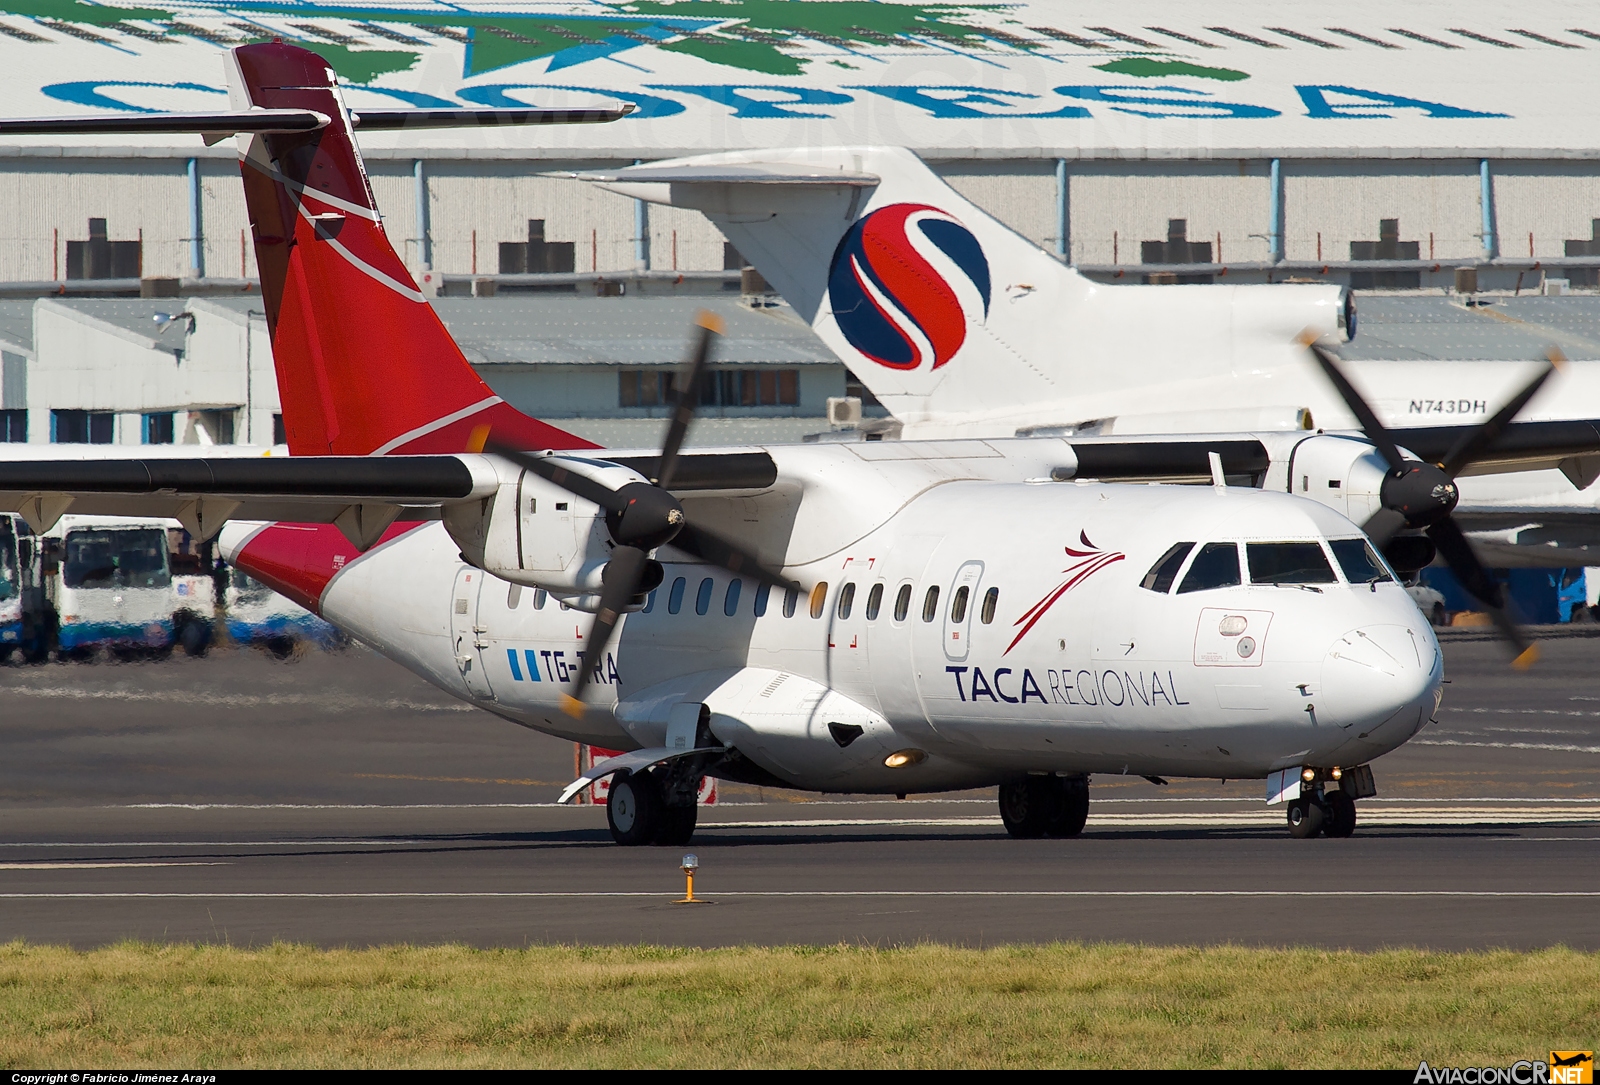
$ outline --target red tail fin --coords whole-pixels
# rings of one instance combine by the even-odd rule
[[[290,450],[296,455],[458,452],[467,450],[474,430],[491,426],[497,440],[530,448],[588,448],[594,444],[521,414],[498,398],[474,372],[388,242],[330,65],[314,52],[274,42],[242,47],[231,52],[230,82],[234,108],[307,108],[331,117],[331,124],[316,132],[251,136],[241,165]]]

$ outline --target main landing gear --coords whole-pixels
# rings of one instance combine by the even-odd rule
[[[1304,795],[1288,804],[1287,819],[1290,835],[1298,840],[1323,835],[1330,837],[1350,837],[1356,828],[1357,817],[1355,800],[1341,789],[1330,789],[1321,794]]]
[[[657,767],[637,773],[619,773],[613,777],[607,802],[607,820],[612,837],[617,844],[628,846],[660,845],[679,846],[687,844],[695,831],[698,810],[697,799],[700,777],[667,771],[669,766]]]
[[[1088,779],[1084,776],[1062,777],[1053,776],[1032,776],[1002,784],[999,789],[999,805],[1002,819],[1009,834],[1015,838],[1070,837],[1080,834],[1085,824],[1089,806]]]

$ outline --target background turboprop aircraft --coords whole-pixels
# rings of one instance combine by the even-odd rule
[[[1082,276],[970,203],[906,148],[832,147],[709,155],[573,175],[629,197],[700,210],[728,237],[901,423],[903,439],[1037,435],[1078,436],[1361,429],[1357,415],[1309,361],[1298,337],[1306,328],[1333,341],[1357,331],[1358,319],[1347,291],[1316,284],[1108,286]],[[1573,452],[1599,433],[1600,362],[1574,362],[1524,407],[1522,424],[1499,447],[1508,455],[1481,460],[1466,470],[1458,518],[1496,565],[1572,566],[1594,563],[1581,546],[1600,543],[1599,458]],[[1397,442],[1427,460],[1440,460],[1462,427],[1407,428],[1406,403],[1436,399],[1441,385],[1493,411],[1537,375],[1540,363],[1530,362],[1343,362],[1341,366]],[[1314,471],[1291,466],[1286,477],[1306,479],[1299,491],[1363,520],[1346,499],[1353,481],[1347,468],[1316,458]]]
[[[1268,801],[1285,801],[1294,836],[1353,832],[1356,798],[1375,793],[1368,762],[1410,738],[1437,708],[1443,672],[1433,633],[1354,524],[1327,506],[1267,487],[1228,487],[1226,473],[1269,475],[1287,460],[1272,436],[1199,442],[1053,438],[786,446],[679,455],[692,410],[680,405],[659,455],[602,453],[501,403],[473,373],[385,237],[331,72],[313,52],[273,43],[230,53],[235,112],[188,123],[205,132],[244,130],[242,166],[291,452],[290,458],[0,463],[0,504],[42,521],[66,508],[168,515],[182,506],[231,561],[443,688],[516,722],[571,739],[633,751],[596,768],[615,775],[607,815],[619,843],[681,842],[693,831],[695,782],[704,774],[813,790],[900,793],[998,784],[1002,817],[1015,836],[1073,835],[1084,825],[1090,772],[1266,778]],[[1373,514],[1410,525],[1448,523],[1449,503],[1382,486],[1365,496]],[[1123,486],[1085,479],[1206,480],[1211,486]],[[1484,431],[1468,457],[1493,454],[1499,435]],[[703,375],[710,336],[704,336],[687,387]]]

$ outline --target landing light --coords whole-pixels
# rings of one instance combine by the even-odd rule
[[[912,748],[894,752],[886,757],[884,763],[888,768],[899,768],[920,763],[926,759],[927,753],[919,749]]]

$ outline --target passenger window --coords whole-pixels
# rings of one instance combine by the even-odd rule
[[[507,609],[514,610],[519,606],[522,593],[522,586],[519,584],[511,584],[508,589],[507,602]]]
[[[939,590],[938,586],[932,586],[927,590],[922,610],[922,621],[931,623],[937,615],[938,608]]]
[[[535,610],[542,610],[547,602],[547,592],[541,588],[534,591],[533,606]]]
[[[1366,539],[1339,539],[1329,541],[1335,557],[1348,582],[1354,585],[1363,585],[1375,582],[1388,582],[1393,579]]]
[[[796,589],[791,588],[786,591],[783,602],[782,611],[784,617],[789,618],[794,616],[796,609],[798,594]]]
[[[1336,577],[1319,542],[1301,542],[1248,543],[1246,549],[1251,582],[1264,585],[1334,583]]]
[[[851,582],[842,586],[837,605],[837,615],[840,620],[845,620],[850,617],[853,607],[853,602],[856,589],[855,583]]]
[[[1240,585],[1241,581],[1238,547],[1234,542],[1204,544],[1178,589],[1179,594]]]
[[[1140,587],[1164,594],[1169,592],[1185,559],[1194,546],[1194,542],[1179,542],[1170,547],[1152,567],[1141,582]]]
[[[758,618],[764,617],[767,611],[771,592],[771,584],[761,584],[757,590],[754,602],[754,616]]]
[[[709,577],[703,579],[697,591],[695,610],[696,614],[703,616],[708,612],[713,589],[713,579]]]
[[[819,582],[814,588],[811,594],[809,607],[810,615],[813,619],[820,618],[824,612],[828,586],[827,582]]]
[[[742,587],[742,581],[736,577],[729,584],[725,595],[724,606],[724,612],[726,616],[733,616],[737,613]]]
[[[640,613],[648,614],[652,612],[656,599],[656,591],[652,590],[647,594],[645,603]]]
[[[968,586],[963,585],[954,594],[952,598],[950,619],[952,623],[959,623],[965,621],[969,591]]]
[[[670,590],[668,602],[668,613],[675,615],[680,612],[686,587],[686,580],[682,577],[677,577]]]
[[[869,592],[866,608],[866,619],[871,621],[876,619],[880,611],[884,587],[881,582],[873,585]]]
[[[983,624],[991,624],[995,616],[998,598],[998,587],[991,587],[985,594],[980,614],[980,619]]]
[[[897,594],[893,614],[894,620],[898,622],[904,622],[908,615],[913,589],[911,584],[903,584]]]

